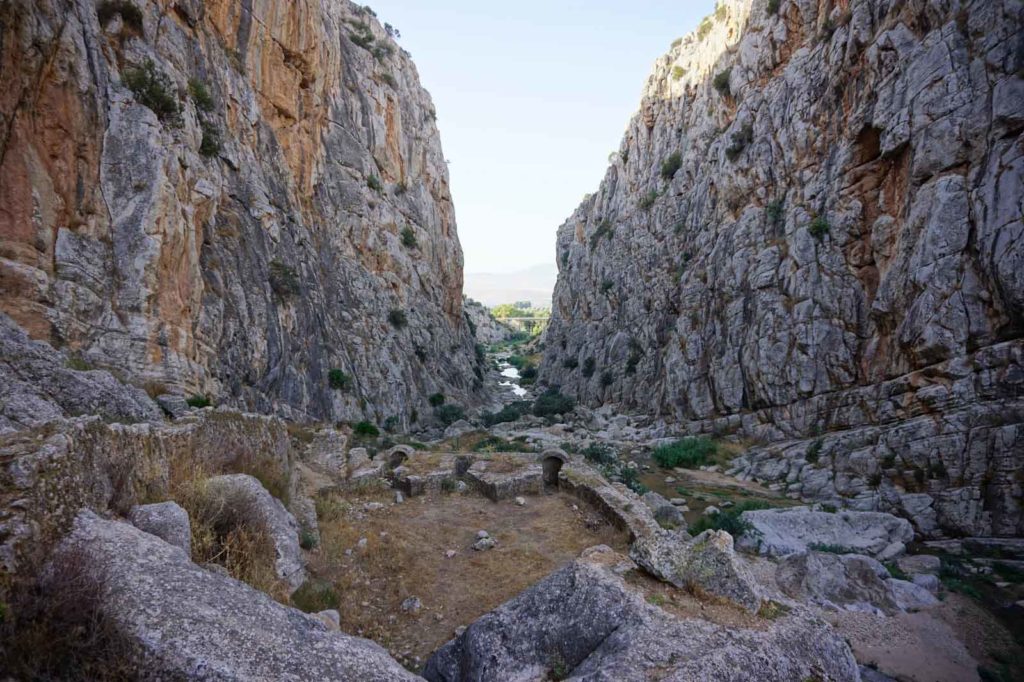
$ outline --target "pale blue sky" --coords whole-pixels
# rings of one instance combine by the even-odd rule
[[[382,22],[389,22],[402,32],[399,43],[412,54],[422,81],[435,102],[443,147],[448,160],[454,201],[467,272],[505,272],[554,261],[555,232],[587,192],[595,191],[606,169],[608,156],[618,145],[630,116],[637,108],[643,84],[655,59],[669,49],[671,41],[693,29],[713,8],[713,0],[561,1],[524,0],[500,3],[459,0],[375,0],[371,5]]]

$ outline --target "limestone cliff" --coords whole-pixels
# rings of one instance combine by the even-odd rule
[[[935,1],[727,0],[702,25],[659,58],[605,179],[559,230],[556,253],[560,269],[542,377],[590,404],[613,402],[673,416],[691,431],[741,434],[765,445],[737,463],[737,473],[784,485],[791,495],[834,500],[859,509],[890,509],[909,517],[923,533],[1018,534],[1024,532],[1022,468],[1024,456],[1024,5],[1014,0]]]
[[[208,394],[218,401],[292,416],[337,419],[363,417],[406,425],[436,390],[465,401],[476,389],[473,339],[462,312],[462,258],[434,110],[410,59],[368,9],[344,0],[3,0],[0,14],[0,307],[31,334],[153,390]]]

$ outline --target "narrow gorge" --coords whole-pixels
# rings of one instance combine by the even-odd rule
[[[278,680],[882,682],[1010,682],[1024,678],[1024,3],[1018,0],[705,0],[672,8],[684,33],[657,58],[602,181],[552,235],[558,273],[550,308],[532,276],[552,266],[513,262],[531,231],[506,234],[479,217],[481,177],[511,202],[539,209],[547,199],[503,185],[507,170],[571,179],[569,158],[544,168],[554,136],[529,126],[593,114],[607,101],[561,82],[558,97],[526,78],[501,80],[495,61],[512,35],[518,68],[568,74],[586,65],[587,45],[623,56],[660,10],[615,5],[494,7],[453,0],[363,6],[347,0],[0,0],[0,680]],[[449,161],[442,150],[438,106],[538,154],[530,169],[487,149]],[[468,236],[486,232],[509,272],[462,269],[475,252]],[[502,97],[438,60],[422,47],[475,63]],[[427,92],[392,20],[428,39],[413,46],[439,104]],[[475,115],[487,96],[515,109],[515,128]],[[530,53],[557,26],[564,65]],[[445,143],[466,154],[459,122],[445,128]],[[611,27],[623,44],[602,44]]]

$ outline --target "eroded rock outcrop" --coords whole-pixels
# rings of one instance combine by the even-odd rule
[[[704,620],[679,618],[645,601],[641,595],[631,590],[615,570],[622,558],[609,551],[588,553],[473,623],[459,636],[445,645],[428,661],[423,676],[433,682],[544,679],[547,675],[567,680],[689,680],[693,679],[790,681],[814,678],[842,681],[858,679],[856,664],[848,647],[828,625],[803,611],[794,611],[759,628],[726,628]]]
[[[925,534],[1013,535],[1024,532],[1021,486],[1014,478],[1024,452],[1024,225],[1020,198],[1024,195],[1024,8],[1014,1],[825,3],[784,0],[771,12],[767,0],[725,0],[715,14],[657,61],[639,107],[603,181],[559,230],[557,254],[560,269],[541,377],[590,404],[613,402],[676,418],[692,431],[738,433],[774,444],[753,451],[738,467],[742,475],[783,484],[792,494],[905,515]]]
[[[472,336],[462,312],[462,259],[433,106],[408,55],[367,9],[347,1],[258,2],[162,0],[16,0],[0,6],[0,292],[0,306],[31,335],[160,392],[201,393],[249,410],[325,419],[369,418],[408,426],[415,410],[428,415],[427,396],[436,391],[465,402],[478,386]]]
[[[60,545],[51,563],[58,564],[68,557],[87,566],[87,573],[102,581],[110,594],[99,605],[101,616],[113,623],[124,645],[119,649],[119,665],[146,679],[205,680],[293,680],[336,679],[378,681],[421,679],[405,670],[376,643],[334,631],[316,618],[280,604],[248,585],[190,562],[183,551],[125,523],[105,520],[86,510],[77,516],[71,533]]]

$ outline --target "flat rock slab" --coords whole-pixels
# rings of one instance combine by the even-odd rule
[[[825,546],[851,553],[891,559],[901,554],[905,545],[913,540],[914,534],[911,524],[906,520],[886,513],[845,511],[834,513],[813,511],[803,508],[758,510],[743,512],[742,518],[753,527],[737,542],[740,548],[774,556],[783,556],[806,551],[814,545]]]
[[[420,679],[403,668],[376,643],[332,631],[314,617],[282,605],[245,584],[192,563],[180,550],[125,523],[105,520],[86,510],[78,515],[73,530],[54,553],[56,562],[69,552],[84,553],[91,565],[106,577],[112,595],[102,606],[104,616],[112,619],[129,643],[129,662],[140,679],[209,680],[353,680],[383,682]]]
[[[433,682],[477,682],[550,679],[627,682],[653,680],[760,680],[765,682],[822,679],[838,682],[858,680],[857,665],[848,646],[828,625],[800,609],[769,622],[764,629],[726,628],[701,619],[681,619],[647,602],[615,573],[616,561],[602,558],[606,552],[587,553],[585,558],[573,562],[474,622],[460,635],[440,648],[428,662],[422,675]]]

